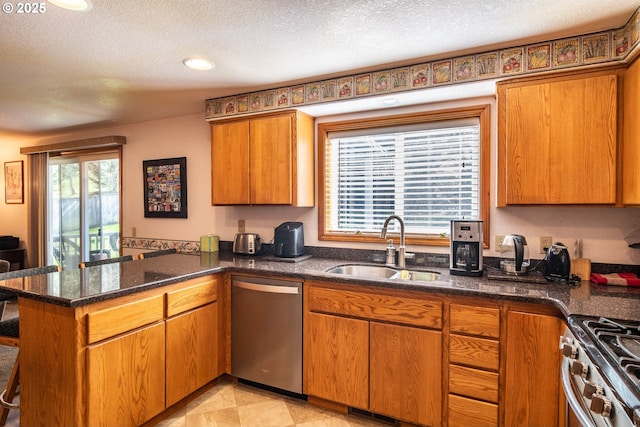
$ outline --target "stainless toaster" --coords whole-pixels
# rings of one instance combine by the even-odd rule
[[[236,254],[254,255],[260,253],[262,247],[261,240],[259,235],[255,233],[236,233],[233,243],[233,253]]]

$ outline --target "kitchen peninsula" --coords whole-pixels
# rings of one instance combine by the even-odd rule
[[[460,369],[455,360],[457,344],[464,346],[469,340],[488,345],[500,354],[520,344],[507,334],[509,327],[519,327],[524,335],[529,324],[534,330],[543,325],[553,334],[559,332],[565,318],[573,314],[640,320],[640,289],[608,288],[587,284],[574,288],[559,284],[531,284],[448,275],[447,269],[430,269],[441,273],[433,282],[408,281],[403,279],[367,280],[327,273],[327,269],[347,263],[343,260],[314,257],[295,263],[275,262],[260,258],[235,257],[214,253],[198,255],[177,254],[118,264],[111,264],[0,282],[0,288],[18,295],[20,315],[21,399],[20,417],[22,426],[43,425],[142,425],[223,374],[230,372],[229,349],[229,280],[231,272],[268,277],[296,278],[305,281],[305,348],[313,344],[308,328],[309,318],[342,321],[340,310],[355,306],[362,309],[356,314],[346,313],[350,321],[371,321],[372,329],[396,325],[405,333],[428,332],[438,346],[442,343],[442,360],[436,360],[436,367],[452,366],[432,378],[441,392],[431,398],[444,409],[432,423],[439,426],[443,419],[465,418],[465,404],[495,420],[509,420],[511,410],[505,411],[504,405],[519,406],[506,391],[512,382],[510,359],[495,355],[497,365],[481,366],[473,372],[495,376],[496,395],[500,383],[500,398],[477,400],[450,396],[448,403],[446,394],[457,386],[450,383]],[[393,314],[395,310],[418,305],[424,300],[430,308],[429,321],[416,327],[404,328],[410,316]],[[316,403],[328,400],[350,407],[337,396],[333,400],[325,397],[305,358],[305,393]],[[494,337],[468,329],[469,318],[496,326]],[[379,307],[390,301],[396,305],[384,308],[385,319],[376,319]],[[558,348],[556,334],[551,341],[543,336],[546,349]],[[383,415],[395,416],[394,408],[380,408]],[[540,412],[533,405],[525,416],[539,416]],[[356,407],[374,412],[365,401]],[[549,399],[561,400],[555,382],[556,394]],[[555,364],[557,350],[550,357]],[[420,423],[420,413],[416,419],[408,422]],[[315,333],[321,323],[313,323]],[[531,393],[537,400],[541,394]]]

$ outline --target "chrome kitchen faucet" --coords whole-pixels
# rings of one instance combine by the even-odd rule
[[[388,224],[392,219],[396,219],[400,225],[400,243],[398,249],[398,255],[397,268],[406,268],[406,258],[413,258],[415,254],[407,254],[405,251],[405,227],[404,222],[400,216],[394,215],[390,215],[385,221],[382,228],[381,233],[381,238],[384,239],[386,238]],[[387,265],[389,265],[389,260],[387,260]]]

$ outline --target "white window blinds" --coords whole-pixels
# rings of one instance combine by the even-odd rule
[[[329,132],[326,153],[325,189],[326,233],[379,233],[385,219],[393,213],[404,218],[407,233],[432,235],[450,232],[450,219],[475,218],[479,217],[480,201],[480,130],[479,119],[475,118],[389,128],[365,129],[359,131]],[[391,222],[396,228],[398,222]]]

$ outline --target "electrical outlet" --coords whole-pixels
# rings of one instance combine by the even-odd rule
[[[546,254],[548,249],[551,247],[552,243],[552,236],[541,236],[540,239],[540,246],[539,244],[541,254]]]
[[[137,237],[137,231],[136,227],[132,227],[132,237]]]
[[[493,249],[497,252],[502,252],[502,244],[504,240],[505,235],[496,235],[495,238],[495,249]]]
[[[238,219],[238,232],[240,233],[244,233],[245,231],[245,220],[243,219]]]

